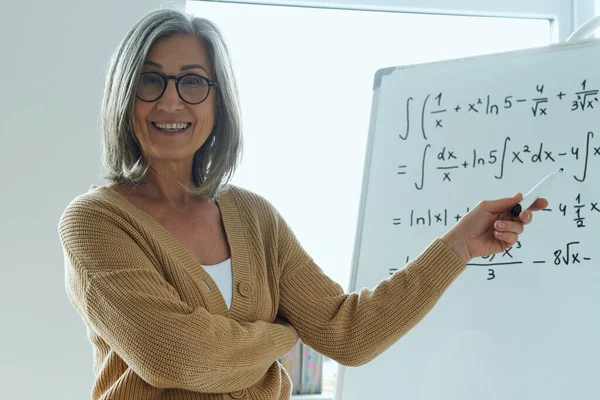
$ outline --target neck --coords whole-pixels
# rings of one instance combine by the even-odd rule
[[[190,180],[191,172],[191,165],[182,166],[180,165],[174,165],[169,168],[169,165],[161,165],[151,166],[148,172],[149,181],[144,186],[144,194],[148,199],[165,204],[176,209],[184,209],[192,203],[197,202],[198,199],[189,194],[185,189]]]

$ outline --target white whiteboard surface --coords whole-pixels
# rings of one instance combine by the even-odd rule
[[[548,209],[538,213],[515,247],[493,257],[474,259],[421,322],[379,357],[362,367],[341,367],[336,397],[343,400],[384,399],[436,400],[527,399],[559,400],[600,398],[600,318],[596,309],[600,304],[600,101],[600,42],[595,40],[571,44],[559,44],[542,48],[405,67],[381,69],[375,77],[368,145],[350,291],[374,287],[456,223],[456,218],[482,200],[510,196],[519,191],[524,193],[548,173],[564,167],[564,179],[553,188]]]

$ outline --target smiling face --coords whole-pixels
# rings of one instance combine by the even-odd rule
[[[152,165],[153,161],[181,164],[183,168],[191,169],[194,153],[205,143],[213,128],[215,118],[216,90],[212,87],[206,100],[199,104],[189,104],[183,101],[177,91],[175,81],[170,79],[162,96],[155,101],[145,102],[136,97],[133,118],[134,130],[142,149],[144,156]],[[173,75],[179,77],[186,74],[196,74],[212,80],[214,78],[211,64],[208,58],[204,43],[199,39],[191,35],[178,34],[157,40],[150,49],[145,61],[142,72],[156,72],[162,75]]]

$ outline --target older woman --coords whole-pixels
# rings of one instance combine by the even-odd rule
[[[303,249],[280,213],[262,196],[227,183],[237,165],[241,144],[240,111],[234,77],[224,39],[214,23],[173,10],[162,10],[147,15],[129,31],[112,58],[108,72],[101,116],[107,186],[94,186],[71,202],[60,219],[59,230],[65,256],[66,289],[70,300],[84,320],[94,351],[95,384],[92,389],[92,399],[289,399],[292,382],[277,360],[292,349],[299,337],[311,347],[342,364],[356,366],[372,360],[419,322],[461,272],[469,259],[498,252],[514,244],[533,212],[548,205],[542,198],[514,220],[506,210],[519,202],[521,196],[481,202],[441,238],[435,238],[417,258],[372,289],[349,294],[327,277]]]

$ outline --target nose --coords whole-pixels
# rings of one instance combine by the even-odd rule
[[[171,79],[167,80],[167,85],[165,91],[158,101],[157,108],[166,112],[171,112],[181,110],[184,106],[182,99],[180,98],[176,88],[176,83]]]

